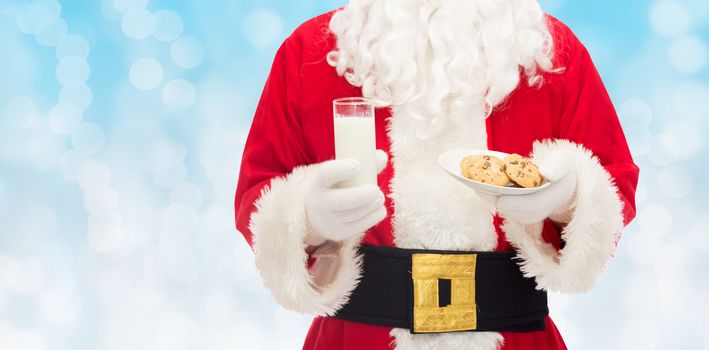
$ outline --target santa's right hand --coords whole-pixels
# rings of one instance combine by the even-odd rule
[[[306,238],[307,245],[316,245],[324,243],[326,240],[341,241],[361,234],[377,224],[385,218],[387,213],[384,203],[386,198],[377,185],[365,185],[349,188],[336,188],[335,185],[339,182],[356,178],[359,173],[359,161],[352,159],[343,159],[341,160],[333,160],[323,163],[317,174],[313,183],[309,189],[306,198],[306,217],[312,233]]]

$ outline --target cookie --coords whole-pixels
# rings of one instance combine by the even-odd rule
[[[483,183],[491,184],[501,186],[506,186],[511,182],[504,170],[504,162],[495,157],[486,155],[477,155],[464,158],[461,163],[461,169],[464,176],[469,179]]]
[[[516,184],[525,188],[531,188],[538,187],[543,183],[543,178],[536,164],[530,159],[517,154],[511,154],[504,158],[504,169],[507,176]]]

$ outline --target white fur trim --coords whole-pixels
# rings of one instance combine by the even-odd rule
[[[406,248],[450,250],[466,250],[493,251],[497,246],[497,237],[493,222],[494,208],[463,185],[451,178],[438,164],[438,156],[448,150],[461,148],[476,149],[487,149],[487,135],[483,107],[470,111],[469,118],[447,124],[439,134],[431,138],[421,139],[417,137],[418,121],[411,116],[409,109],[416,106],[404,106],[394,109],[394,116],[390,119],[389,132],[391,143],[391,154],[394,173],[390,186],[394,207],[392,222],[395,246]]]
[[[411,334],[408,329],[393,329],[389,334],[395,338],[395,349],[400,350],[417,350],[440,349],[479,350],[499,350],[503,344],[504,339],[500,333],[484,332],[466,332],[452,333],[430,334]]]
[[[361,257],[356,253],[361,237],[356,237],[339,243],[329,242],[311,254],[319,259],[309,270],[307,264],[309,258],[304,241],[308,231],[305,209],[305,200],[306,192],[314,178],[318,165],[311,165],[294,169],[288,176],[273,179],[268,187],[263,190],[261,196],[256,202],[257,209],[251,214],[250,227],[253,237],[253,245],[255,256],[255,262],[265,285],[271,292],[278,303],[288,309],[303,313],[325,316],[331,316],[347,302],[351,293],[357,285],[361,274]]]
[[[445,173],[438,164],[438,156],[448,150],[458,148],[487,149],[487,135],[483,108],[469,111],[469,118],[446,125],[441,132],[429,139],[419,139],[416,134],[418,122],[408,114],[407,110],[416,106],[396,108],[390,122],[388,134],[391,140],[391,152],[394,174],[390,186],[394,207],[392,226],[395,245],[404,248],[475,251],[494,251],[497,246],[497,236],[494,225],[494,208],[471,191]],[[389,334],[396,339],[396,349],[468,349],[497,350],[503,337],[498,333],[471,333],[411,334],[408,329],[395,329]]]
[[[624,226],[622,211],[623,205],[617,194],[617,189],[610,175],[601,165],[592,152],[577,144],[564,140],[557,140],[553,142],[537,142],[534,146],[534,159],[541,163],[546,158],[551,156],[560,157],[570,162],[577,179],[575,200],[570,213],[570,220],[563,230],[562,237],[567,244],[559,253],[541,237],[542,224],[524,225],[507,219],[503,227],[511,244],[516,248],[521,259],[521,269],[527,277],[535,277],[539,289],[568,293],[578,293],[587,291],[593,288],[597,279],[612,256],[618,237]]]

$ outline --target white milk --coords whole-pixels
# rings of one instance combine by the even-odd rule
[[[339,183],[337,187],[344,188],[357,186],[367,184],[377,184],[376,152],[375,121],[374,117],[345,117],[335,116],[334,122],[336,159],[357,159],[360,163],[360,173],[357,178]]]

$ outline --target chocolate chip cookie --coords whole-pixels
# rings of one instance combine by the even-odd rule
[[[511,154],[504,158],[504,170],[507,176],[516,184],[525,188],[531,188],[538,187],[543,183],[543,178],[536,164],[530,159],[517,154]]]
[[[483,183],[491,184],[501,186],[506,186],[510,183],[510,179],[504,170],[504,162],[496,157],[485,155],[476,155],[464,158],[461,163],[461,169],[464,176],[469,179]]]

